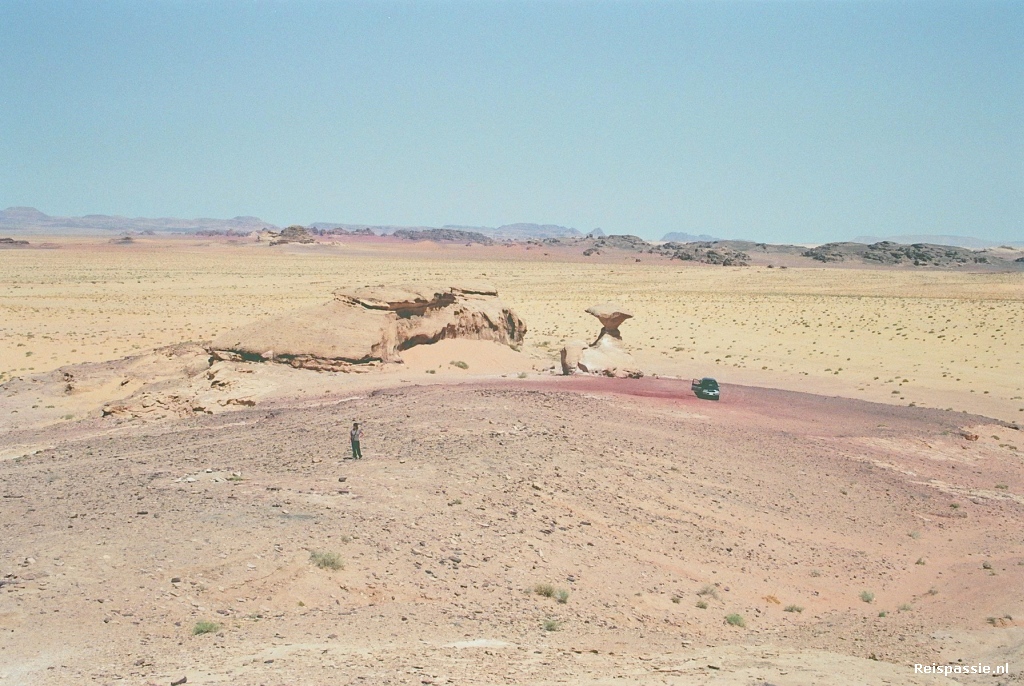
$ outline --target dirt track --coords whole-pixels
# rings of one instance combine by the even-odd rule
[[[1019,683],[1024,654],[1019,623],[1024,572],[1024,466],[1020,433],[983,417],[728,385],[721,403],[697,401],[682,381],[556,379],[384,389],[342,403],[254,409],[147,425],[94,420],[48,432],[55,448],[0,463],[0,684],[167,683],[186,674],[191,683],[291,684],[296,683],[708,683],[745,684],[948,683],[941,678],[912,675],[908,663],[957,660],[1015,664],[1010,683]],[[347,428],[356,417],[365,424],[364,462],[348,461]],[[310,563],[311,550],[340,553],[344,570],[320,570]],[[544,583],[569,592],[565,604],[530,590]],[[199,620],[216,621],[219,632],[192,636]],[[733,613],[743,616],[745,629],[724,622]]]

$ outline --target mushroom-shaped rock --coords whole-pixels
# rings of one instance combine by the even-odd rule
[[[586,312],[598,318],[602,324],[602,330],[596,341],[589,345],[581,341],[569,341],[561,351],[561,365],[563,374],[568,375],[581,371],[587,373],[623,378],[640,378],[644,374],[634,359],[623,346],[618,328],[625,320],[633,316],[631,312],[616,304],[605,303],[589,307]]]
[[[602,330],[598,340],[607,333],[615,338],[621,338],[618,328],[626,319],[634,317],[632,313],[621,306],[611,303],[603,303],[592,306],[585,311],[601,320]]]

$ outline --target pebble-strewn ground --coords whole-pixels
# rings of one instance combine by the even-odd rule
[[[968,683],[1021,683],[1024,481],[1020,432],[987,419],[956,413],[726,385],[721,403],[698,401],[683,383],[666,380],[511,379],[499,382],[384,389],[344,401],[278,403],[221,415],[154,422],[98,420],[62,424],[39,434],[54,447],[0,463],[0,684],[168,684],[186,675],[190,684],[749,684],[953,683],[912,673],[915,661],[1012,663],[1011,679],[977,679]],[[354,418],[365,422],[364,461],[348,461],[347,429]],[[311,553],[337,554],[341,569],[318,569]],[[212,622],[210,633],[192,635],[199,622]]]

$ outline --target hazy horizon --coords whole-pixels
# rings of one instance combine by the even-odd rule
[[[820,243],[867,235],[958,235],[994,241],[1020,241],[1024,227],[1024,5],[1010,2],[419,3],[132,3],[0,2],[0,20],[9,29],[0,50],[0,144],[0,207],[32,206],[52,216],[213,217],[257,216],[278,226],[327,222],[377,225],[494,227],[528,221],[656,239],[671,231],[783,243]]]

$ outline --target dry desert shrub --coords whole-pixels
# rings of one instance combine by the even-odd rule
[[[310,560],[312,564],[321,569],[338,570],[343,569],[344,565],[339,555],[333,552],[313,551],[310,555]]]
[[[551,584],[543,583],[534,586],[533,591],[538,595],[545,597],[553,597],[555,594],[555,588]]]
[[[708,596],[714,598],[715,600],[719,599],[716,588],[711,584],[705,584],[697,593],[698,596]]]

